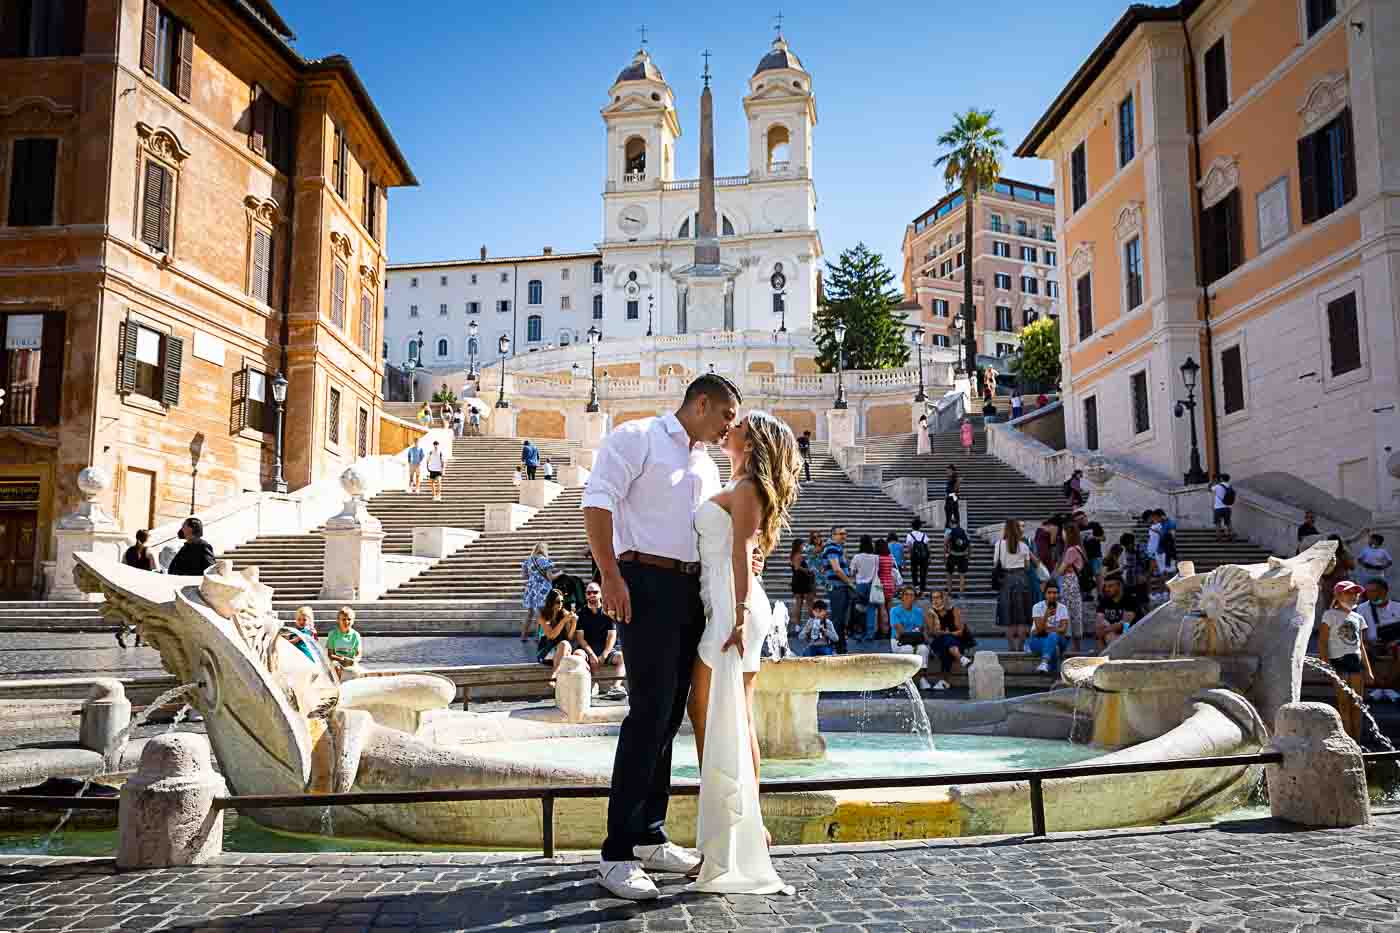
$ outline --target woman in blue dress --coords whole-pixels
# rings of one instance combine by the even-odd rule
[[[544,605],[553,580],[559,573],[549,558],[548,547],[544,541],[536,544],[531,553],[522,563],[522,578],[524,585],[522,601],[525,614],[520,637],[522,641],[527,641],[536,635],[539,625],[539,611]]]

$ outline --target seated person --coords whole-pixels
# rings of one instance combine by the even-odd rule
[[[319,664],[317,656],[318,647],[316,630],[314,620],[314,610],[308,606],[302,606],[296,610],[294,621],[290,627],[296,633],[285,631],[281,633],[312,661]]]
[[[537,661],[543,665],[552,665],[551,686],[562,663],[573,651],[572,645],[578,617],[565,608],[563,594],[556,589],[551,589],[539,611],[539,637],[537,647]]]
[[[1104,649],[1128,630],[1137,617],[1133,600],[1124,591],[1122,575],[1116,572],[1110,572],[1104,576],[1102,591],[1097,602],[1096,619],[1096,639],[1100,650]]]
[[[971,657],[966,652],[976,644],[976,640],[966,628],[962,619],[961,610],[953,606],[949,594],[943,590],[935,590],[931,595],[930,620],[933,631],[932,647],[940,657],[943,673],[952,670],[954,662],[964,667],[971,665]]]
[[[832,621],[828,616],[828,603],[824,600],[816,600],[811,607],[807,620],[802,629],[801,636],[808,644],[807,657],[834,655],[834,648],[838,641],[838,634]]]
[[[362,655],[360,634],[354,629],[355,613],[352,607],[344,606],[337,613],[337,627],[328,633],[326,644],[326,650],[333,669],[342,681],[352,679],[360,675],[359,663]]]
[[[578,610],[577,626],[573,639],[576,651],[584,654],[594,677],[604,674],[621,677],[625,675],[622,650],[617,644],[617,631],[614,621],[603,611],[601,603],[601,588],[599,584],[590,582],[585,589],[585,605]],[[624,681],[618,680],[613,683],[608,695],[620,698],[627,696]]]
[[[1035,670],[1039,673],[1055,673],[1065,648],[1069,643],[1068,637],[1070,618],[1067,608],[1059,601],[1059,586],[1053,578],[1042,585],[1043,599],[1032,608],[1032,632],[1026,643],[1026,653],[1040,654],[1042,660]]]
[[[1387,657],[1392,658],[1392,666],[1386,672],[1384,685],[1378,680],[1375,688],[1370,691],[1369,698],[1373,701],[1385,700],[1400,701],[1400,694],[1391,688],[1395,685],[1394,664],[1400,657],[1400,602],[1391,598],[1389,585],[1384,578],[1377,577],[1366,581],[1364,601],[1356,608],[1367,624],[1365,635],[1367,642],[1368,655],[1376,658]]]
[[[930,625],[923,609],[915,605],[915,592],[913,587],[905,585],[899,589],[899,602],[890,609],[890,619],[893,635],[891,642],[891,653],[917,654],[921,661],[921,671],[927,668],[932,639],[936,633]],[[927,689],[931,689],[926,679],[921,679],[921,684]]]

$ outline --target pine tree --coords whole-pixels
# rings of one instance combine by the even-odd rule
[[[901,291],[891,286],[896,277],[879,255],[869,250],[862,242],[842,252],[836,263],[827,262],[823,298],[814,320],[815,341],[819,349],[818,366],[824,373],[836,370],[834,326],[839,322],[846,325],[844,369],[883,369],[905,366],[909,359],[906,317],[895,310],[902,300]]]

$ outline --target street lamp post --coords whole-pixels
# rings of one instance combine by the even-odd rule
[[[844,393],[843,370],[844,343],[847,331],[845,323],[837,323],[833,329],[836,345],[836,358],[838,381],[837,395],[833,407],[837,410],[847,410],[848,404]]]
[[[954,374],[961,375],[964,373],[964,360],[966,347],[962,340],[958,340],[958,363]],[[953,317],[953,325],[956,332],[961,332],[964,322],[963,314],[960,312]]]
[[[498,341],[498,349],[501,359],[500,387],[498,398],[495,407],[499,409],[509,409],[509,402],[505,399],[504,388],[506,373],[506,358],[510,351],[511,341],[509,336],[503,334]]]
[[[913,401],[922,403],[926,401],[926,397],[922,363],[922,349],[924,330],[921,326],[916,325],[911,330],[911,338],[917,350],[917,361],[919,377],[919,389]]]
[[[478,325],[476,321],[471,321],[468,327],[468,349],[469,357],[468,378],[476,379],[476,366],[475,362],[478,330]]]
[[[786,316],[786,290],[784,289],[779,293],[780,327],[777,332],[781,334],[786,334],[785,318]]]
[[[647,338],[653,336],[653,322],[654,300],[654,294],[648,294],[648,329],[646,333]]]
[[[283,457],[284,453],[284,408],[287,395],[288,381],[280,370],[274,378],[271,386],[274,401],[276,405],[275,448],[273,491],[279,493],[288,493],[288,485],[284,477]]]
[[[1206,483],[1208,478],[1201,465],[1195,414],[1197,406],[1195,394],[1200,367],[1189,355],[1180,370],[1188,396],[1186,401],[1177,401],[1174,412],[1178,418],[1189,412],[1191,445],[1189,459],[1189,467],[1184,476],[1185,485],[1198,485]]]
[[[596,326],[591,326],[587,334],[591,354],[590,373],[590,397],[585,411],[589,413],[595,413],[600,410],[596,388],[597,384],[596,356],[597,348],[601,333]]]

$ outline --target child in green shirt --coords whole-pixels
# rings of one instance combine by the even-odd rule
[[[338,611],[336,627],[328,633],[326,641],[327,653],[338,674],[343,679],[351,679],[358,675],[358,665],[361,655],[361,636],[353,627],[355,614],[351,607],[345,606]]]

